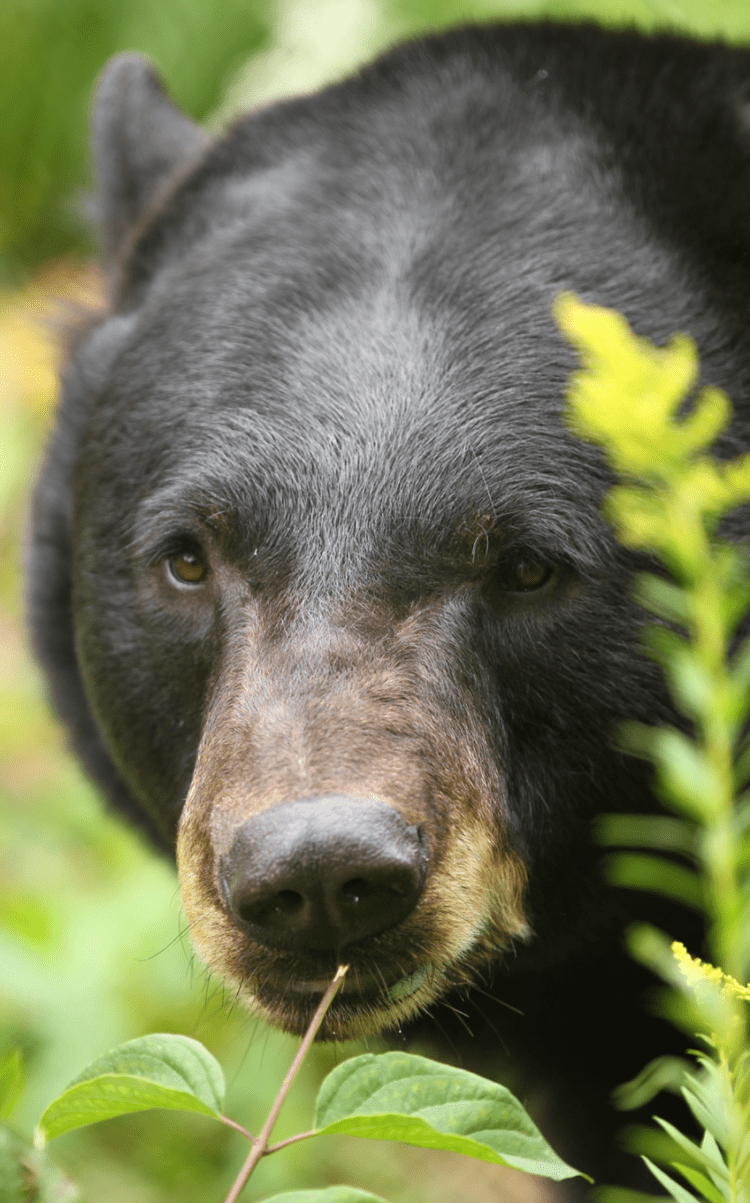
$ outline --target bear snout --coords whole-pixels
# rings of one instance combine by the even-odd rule
[[[385,608],[377,637],[353,634],[353,617],[361,613],[353,597],[345,615],[330,614],[325,624],[286,623],[280,632],[256,601],[236,613],[236,637],[227,639],[225,660],[217,672],[188,796],[180,820],[177,853],[184,909],[194,945],[210,968],[235,985],[240,997],[276,1025],[301,1035],[338,963],[348,964],[351,971],[322,1031],[323,1038],[353,1038],[400,1024],[452,988],[462,988],[487,962],[532,935],[524,908],[526,869],[497,808],[504,800],[504,784],[474,699],[458,671],[458,647],[450,624],[435,621],[442,607],[426,607],[400,623]],[[445,683],[454,681],[460,704],[445,705]],[[446,665],[442,674],[434,671],[437,647],[443,647]]]
[[[271,808],[245,821],[239,828],[230,851],[221,861],[220,878],[224,899],[233,921],[259,944],[278,950],[344,954],[344,950],[361,940],[400,924],[416,907],[424,889],[428,862],[427,839],[423,826],[409,826],[402,816],[383,800],[333,796],[294,800]]]

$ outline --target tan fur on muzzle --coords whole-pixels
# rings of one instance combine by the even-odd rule
[[[502,787],[470,694],[452,682],[464,707],[445,711],[434,667],[441,657],[423,652],[432,645],[429,617],[401,623],[366,639],[332,626],[284,642],[271,638],[257,618],[246,624],[241,649],[234,645],[215,689],[179,831],[178,862],[184,908],[195,947],[209,968],[234,984],[245,1002],[276,1025],[297,1034],[303,1030],[336,963],[336,956],[275,949],[252,939],[230,913],[220,879],[220,866],[241,826],[253,817],[294,800],[335,796],[383,801],[425,832],[429,850],[426,882],[416,907],[404,920],[343,950],[351,968],[345,990],[336,998],[322,1035],[326,1038],[346,1039],[399,1024],[452,987],[469,983],[475,971],[530,932],[522,909],[526,872],[497,819],[502,812]]]

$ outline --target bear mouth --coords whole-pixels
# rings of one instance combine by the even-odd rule
[[[433,971],[432,966],[426,965],[405,976],[400,977],[390,985],[371,976],[358,981],[348,975],[340,991],[344,995],[357,995],[366,1000],[397,1002],[407,999],[417,992]],[[330,984],[330,979],[322,979],[290,981],[288,989],[294,994],[309,996],[322,995]]]
[[[437,987],[443,975],[429,962],[409,972],[389,976],[359,971],[353,966],[332,1002],[316,1039],[333,1040],[357,1038],[395,1027],[414,1015],[440,991]],[[298,975],[289,977],[283,984],[268,977],[247,999],[251,1009],[261,1013],[271,1024],[297,1036],[303,1035],[333,977],[333,972],[330,977]]]

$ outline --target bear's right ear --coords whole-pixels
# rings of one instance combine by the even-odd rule
[[[195,158],[209,140],[209,136],[175,106],[165,93],[162,83],[148,60],[136,53],[122,53],[109,60],[99,78],[93,105],[93,147],[98,195],[98,219],[103,246],[108,257],[116,256],[130,233],[155,199],[161,186],[181,164]]]

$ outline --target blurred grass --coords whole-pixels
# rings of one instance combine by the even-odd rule
[[[4,0],[0,8],[0,206],[0,250],[6,281],[60,254],[84,247],[88,238],[82,218],[80,190],[86,180],[87,114],[94,77],[108,56],[122,48],[144,51],[160,63],[178,100],[196,117],[203,118],[216,106],[230,76],[270,34],[267,0],[163,0],[160,4],[150,0]]]
[[[28,1135],[47,1102],[93,1057],[123,1040],[154,1030],[183,1031],[204,1041],[221,1060],[229,1082],[227,1112],[253,1130],[259,1127],[291,1058],[295,1043],[239,1013],[193,959],[184,929],[174,872],[106,813],[66,753],[26,650],[18,580],[28,491],[51,420],[55,391],[55,330],[69,306],[97,304],[102,285],[87,260],[92,245],[80,214],[87,180],[87,111],[93,79],[108,55],[119,49],[139,49],[155,57],[177,99],[195,116],[219,125],[241,107],[324,83],[402,36],[472,18],[535,16],[593,16],[610,22],[637,21],[644,29],[671,23],[698,34],[750,40],[750,5],[741,0],[451,0],[154,0],[2,0],[0,15],[0,369],[0,1050],[15,1044],[24,1054],[27,1081],[12,1122]],[[97,1126],[54,1142],[51,1152],[82,1185],[89,1203],[203,1203],[221,1199],[246,1152],[240,1137],[201,1117],[148,1113]],[[329,1139],[292,1147],[262,1163],[246,1195],[255,1199],[282,1190],[349,1180],[402,1203],[464,1203],[475,1200],[530,1198],[528,1182],[512,1172],[385,1145]],[[281,1116],[278,1138],[309,1126],[317,1081],[345,1052],[319,1048]],[[539,1185],[535,1198],[550,1198],[555,1188]]]

